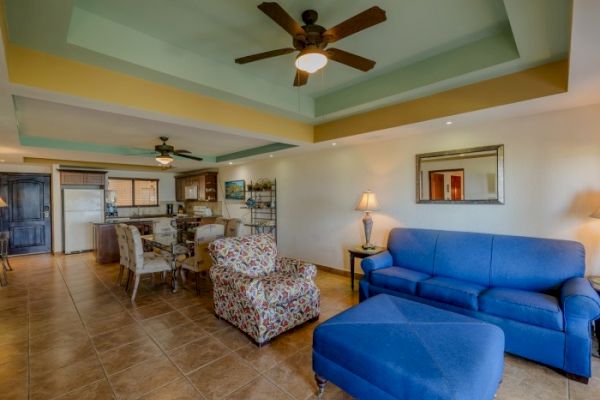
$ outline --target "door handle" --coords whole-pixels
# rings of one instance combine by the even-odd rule
[[[44,206],[43,217],[44,219],[48,219],[49,217],[49,206]]]

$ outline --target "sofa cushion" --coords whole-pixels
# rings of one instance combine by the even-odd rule
[[[436,244],[439,231],[435,230],[399,228],[395,228],[390,231],[388,243],[388,248],[393,258],[393,265],[411,269],[431,275],[433,274],[434,257]]]
[[[434,271],[433,276],[441,276],[471,282],[489,287],[493,236],[488,234],[460,232],[440,231],[435,252]]]
[[[583,277],[585,269],[585,251],[581,243],[562,240],[496,235],[494,238],[491,268],[491,286],[541,292],[559,288],[567,280],[574,277]]]
[[[487,287],[480,285],[455,279],[440,277],[436,277],[419,282],[419,295],[426,298],[451,304],[473,310],[478,310],[478,297],[480,293],[484,291]]]
[[[400,267],[391,267],[377,270],[376,270],[371,273],[371,283],[376,286],[399,291],[411,294],[416,294],[417,290],[417,283],[430,278],[430,275],[409,269]]]
[[[479,303],[479,309],[489,314],[543,327],[550,329],[562,331],[564,326],[563,321],[563,315],[556,297],[541,293],[514,289],[497,288],[493,288],[486,291],[480,296]]]

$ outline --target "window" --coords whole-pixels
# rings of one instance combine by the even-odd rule
[[[108,178],[108,189],[116,192],[116,207],[137,207],[158,206],[159,204],[158,191],[158,180],[152,179],[120,178]]]

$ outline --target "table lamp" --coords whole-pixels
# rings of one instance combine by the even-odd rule
[[[356,208],[357,211],[365,212],[363,219],[362,219],[364,227],[365,235],[365,244],[362,245],[363,249],[373,249],[376,247],[370,243],[370,239],[371,235],[373,222],[369,212],[376,211],[379,209],[379,205],[375,195],[376,194],[368,190],[363,192],[359,202]]]
[[[7,207],[7,203],[0,197],[0,208]]]

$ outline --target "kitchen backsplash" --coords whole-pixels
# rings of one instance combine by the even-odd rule
[[[167,204],[173,204],[173,212],[176,213],[179,205],[183,205],[183,203],[176,202],[172,201],[160,201],[158,207],[128,207],[126,208],[122,207],[118,208],[118,213],[120,217],[128,217],[142,215],[140,216],[149,215],[161,215],[166,214]]]

